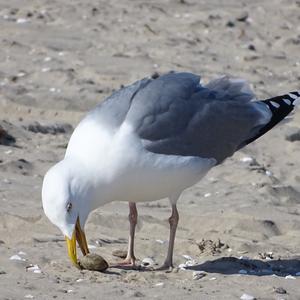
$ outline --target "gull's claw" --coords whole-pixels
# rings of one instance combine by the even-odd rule
[[[154,271],[165,271],[166,273],[170,273],[172,272],[174,268],[173,265],[171,265],[164,263],[163,265],[159,267],[154,269]]]
[[[128,269],[127,268],[136,270],[140,269],[140,266],[137,266],[136,263],[136,259],[134,258],[126,258],[122,261],[110,264],[110,267],[117,267],[124,268]]]

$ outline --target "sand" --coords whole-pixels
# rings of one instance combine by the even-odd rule
[[[221,0],[141,1],[100,1],[0,0],[0,126],[10,135],[0,134],[0,299],[126,299],[131,298],[156,299],[239,299],[247,294],[257,299],[300,299],[300,177],[299,173],[300,129],[300,113],[296,112],[290,121],[279,126],[211,171],[200,183],[184,192],[178,204],[180,218],[174,257],[176,266],[193,265],[186,269],[178,268],[171,273],[110,268],[104,273],[77,270],[71,264],[67,256],[64,238],[43,214],[40,195],[43,176],[48,168],[62,158],[72,130],[85,113],[119,87],[156,72],[162,73],[170,70],[194,72],[201,75],[204,82],[226,73],[247,79],[260,99],[299,89],[300,3],[292,0],[256,1]],[[91,214],[86,227],[87,238],[93,252],[101,255],[110,262],[117,260],[111,253],[116,250],[125,250],[128,233],[127,204],[115,202],[100,208]],[[139,259],[152,258],[154,263],[161,264],[166,254],[170,208],[166,200],[138,204],[139,220],[136,239],[136,254]]]

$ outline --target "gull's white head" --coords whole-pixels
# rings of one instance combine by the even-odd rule
[[[69,256],[74,264],[78,266],[76,252],[76,239],[84,255],[88,254],[88,248],[83,228],[89,213],[90,213],[89,201],[90,191],[89,186],[80,176],[80,170],[75,168],[74,164],[66,159],[64,159],[49,170],[44,178],[42,192],[42,200],[44,212],[51,222],[59,228],[66,238]]]

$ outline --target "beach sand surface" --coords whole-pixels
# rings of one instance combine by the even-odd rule
[[[184,192],[178,203],[180,218],[175,245],[174,261],[177,267],[171,273],[110,268],[104,273],[76,270],[68,259],[64,238],[59,230],[50,223],[43,213],[41,201],[41,187],[44,174],[54,164],[62,159],[72,130],[86,113],[121,86],[157,72],[190,71],[201,75],[204,83],[223,74],[229,74],[249,80],[259,100],[300,89],[300,2],[292,0],[256,1],[234,0],[118,1],[0,0],[0,272],[0,298],[5,300],[36,299],[225,299],[300,299],[300,113],[296,111],[288,122],[280,125],[215,168],[199,183]],[[116,250],[125,250],[128,236],[128,204],[123,202],[115,202],[99,208],[90,215],[86,227],[86,232],[91,251],[100,255],[110,262],[119,260],[111,254]],[[151,258],[157,266],[162,263],[166,254],[169,225],[170,206],[167,199],[138,205],[139,215],[136,237],[136,255],[140,262],[145,258]],[[182,264],[191,265],[183,270]]]

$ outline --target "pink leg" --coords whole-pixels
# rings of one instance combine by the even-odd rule
[[[135,261],[136,259],[134,253],[134,243],[135,229],[137,222],[137,218],[138,214],[137,211],[136,204],[132,202],[130,202],[129,205],[129,216],[128,216],[130,224],[130,232],[128,244],[128,249],[127,256],[124,261],[133,266],[135,266]]]
[[[178,225],[179,217],[178,211],[175,203],[172,206],[172,213],[170,218],[169,219],[170,229],[169,244],[168,249],[167,256],[163,265],[159,268],[156,270],[161,270],[172,269],[173,267],[173,254],[174,244],[177,226]]]
[[[130,224],[130,232],[128,244],[128,248],[127,255],[125,259],[119,263],[117,263],[110,266],[128,266],[135,267],[135,263],[136,259],[134,253],[134,243],[135,229],[137,222],[137,218],[138,214],[137,211],[136,204],[132,202],[129,202],[129,214],[128,216]]]

